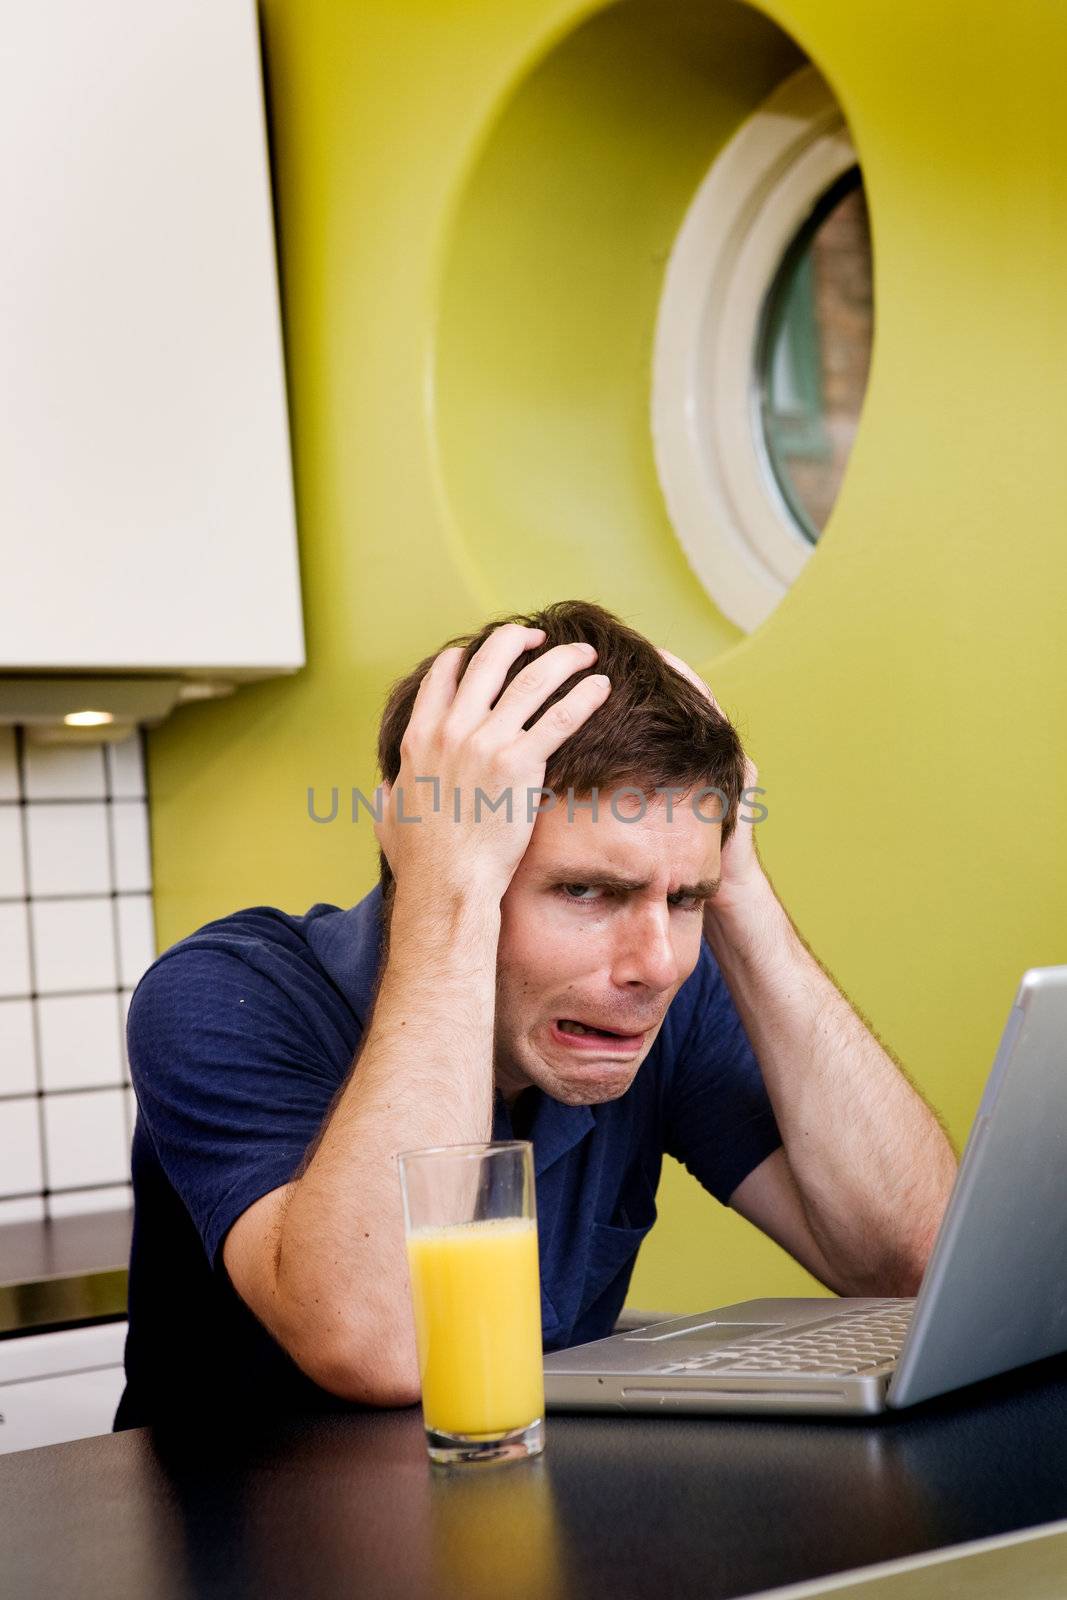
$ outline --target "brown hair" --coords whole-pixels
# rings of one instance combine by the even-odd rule
[[[577,799],[624,786],[636,787],[650,800],[656,788],[674,787],[684,793],[697,787],[717,788],[725,798],[722,834],[724,844],[734,829],[744,782],[744,755],[737,731],[700,691],[668,665],[651,642],[608,611],[589,601],[561,601],[528,615],[512,615],[488,622],[476,633],[453,638],[439,649],[462,646],[461,676],[478,647],[505,621],[545,630],[545,643],[521,655],[509,669],[504,688],[525,665],[559,644],[585,640],[597,649],[595,663],[572,676],[547,699],[527,727],[589,673],[606,673],[612,685],[607,699],[548,759],[543,786],[559,797],[572,793]],[[387,699],[379,730],[378,759],[383,779],[395,785],[401,762],[400,747],[422,679],[440,650],[433,653],[393,686]],[[382,891],[391,899],[392,874],[383,854],[379,852]],[[709,800],[710,820],[714,818],[715,804]]]

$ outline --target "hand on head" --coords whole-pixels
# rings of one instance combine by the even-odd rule
[[[586,675],[527,730],[525,726],[546,701],[576,673],[587,672],[597,653],[588,643],[555,645],[520,670],[503,690],[509,671],[520,655],[544,643],[544,630],[508,623],[494,630],[476,652],[460,677],[463,649],[453,646],[438,655],[422,680],[401,745],[401,765],[394,784],[385,786],[384,815],[374,830],[397,883],[437,894],[450,889],[465,893],[477,884],[500,900],[529,844],[536,818],[537,799],[549,757],[606,699],[611,688],[604,675]]]

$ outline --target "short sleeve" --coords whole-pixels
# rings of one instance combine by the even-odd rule
[[[675,1058],[664,1107],[666,1152],[680,1161],[716,1199],[725,1205],[742,1180],[783,1143],[758,1063],[725,982],[707,944],[702,942],[694,992],[692,1016]]]
[[[212,1264],[229,1227],[254,1201],[293,1178],[326,1117],[350,1063],[360,1027],[349,1011],[350,1027],[338,1023],[335,991],[332,1017],[328,1008],[328,982],[298,961],[277,959],[275,975],[231,952],[192,941],[165,954],[141,980],[130,1007],[127,1032],[130,1067],[144,1128],[165,1175],[190,1215]],[[324,1000],[321,1025],[316,1008]]]

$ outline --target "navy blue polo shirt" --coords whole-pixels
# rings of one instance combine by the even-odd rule
[[[228,1280],[221,1254],[227,1231],[250,1204],[293,1178],[347,1076],[369,1019],[381,953],[380,888],[348,910],[319,903],[301,917],[259,906],[213,922],[161,955],[139,983],[128,1014],[128,1050],[139,1107],[132,1148],[135,1213],[130,1267],[126,1386],[114,1426],[331,1408],[344,1404],[307,1379],[247,1308]],[[742,1179],[782,1142],[756,1061],[714,957],[703,941],[698,964],[669,1007],[657,1040],[625,1095],[601,1105],[569,1107],[535,1090],[526,1092],[535,1160],[545,1347],[552,1350],[607,1335],[623,1305],[638,1247],[656,1218],[655,1196],[664,1151],[676,1156],[724,1205]],[[513,1137],[508,1109],[497,1096],[492,1136]]]

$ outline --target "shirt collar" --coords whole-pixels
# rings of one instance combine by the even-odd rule
[[[589,1105],[570,1106],[555,1100],[540,1090],[536,1090],[537,1100],[528,1137],[533,1141],[535,1177],[539,1177],[584,1139],[596,1123]],[[508,1109],[497,1091],[494,1103],[493,1139],[497,1140],[514,1138]]]

